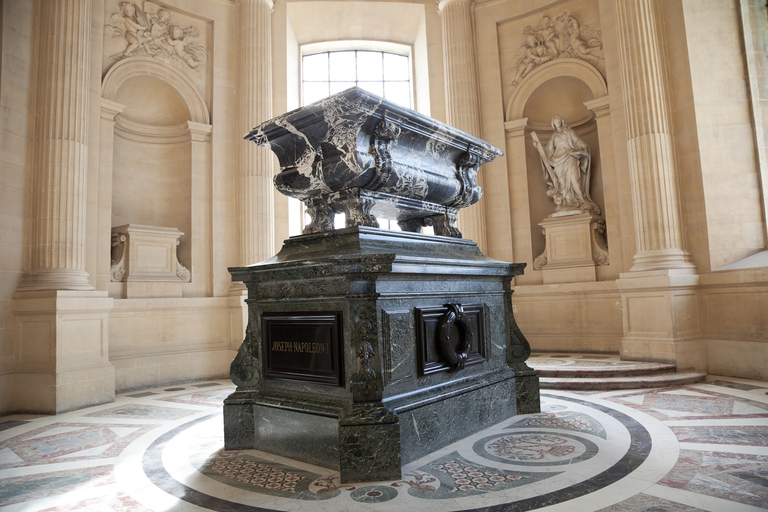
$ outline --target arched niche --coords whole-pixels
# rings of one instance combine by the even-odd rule
[[[116,92],[114,100],[126,107],[121,116],[128,121],[153,126],[170,126],[183,124],[192,119],[191,113],[187,103],[177,89],[165,81],[149,75],[138,75],[126,79]]]
[[[174,228],[183,232],[177,250],[178,260],[192,272],[192,282],[184,285],[184,296],[209,295],[211,277],[210,260],[205,253],[210,250],[210,233],[206,226],[210,223],[210,175],[210,117],[206,103],[193,83],[182,72],[147,57],[136,57],[122,60],[113,66],[103,79],[102,90],[101,175],[111,186],[111,194],[100,194],[100,211],[109,216],[109,226],[135,224]],[[117,298],[130,296],[124,283],[108,283],[109,294]],[[98,258],[110,260],[109,250]]]
[[[506,116],[507,122],[521,119],[525,117],[524,110],[534,92],[547,82],[555,78],[570,77],[582,82],[590,91],[594,100],[608,95],[607,85],[599,71],[591,65],[579,59],[565,58],[548,62],[536,68],[523,79],[514,90],[507,105]]]
[[[605,119],[610,115],[607,106],[607,85],[599,71],[588,63],[578,59],[559,59],[542,65],[535,69],[518,84],[510,97],[506,111],[506,131],[508,167],[513,174],[511,178],[513,215],[527,216],[529,223],[529,234],[524,241],[521,231],[517,233],[515,242],[526,254],[526,259],[530,261],[544,250],[545,240],[539,222],[555,211],[554,203],[546,194],[547,189],[539,156],[532,143],[531,132],[535,131],[545,145],[552,133],[551,120],[554,115],[560,115],[571,126],[590,148],[592,156],[592,169],[590,191],[594,199],[604,212],[605,202],[602,175],[601,142],[607,143],[611,133],[601,133],[599,117]]]
[[[189,78],[179,71],[149,57],[134,57],[122,60],[113,66],[105,76],[102,83],[102,98],[120,103],[117,98],[118,92],[129,80],[139,76],[152,77],[166,83],[177,91],[188,107],[190,114],[190,120],[197,123],[210,124],[210,115],[206,104],[201,94]]]

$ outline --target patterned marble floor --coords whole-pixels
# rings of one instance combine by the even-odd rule
[[[342,485],[334,471],[255,451],[223,451],[221,402],[234,389],[230,381],[208,381],[120,394],[114,403],[48,417],[11,416],[0,418],[0,511],[300,511],[407,511],[610,511],[721,511],[734,512],[768,510],[768,383],[710,376],[706,382],[672,388],[587,392],[543,391],[541,414],[514,417],[404,467],[402,480]]]

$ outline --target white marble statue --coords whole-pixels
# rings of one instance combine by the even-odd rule
[[[545,179],[548,186],[547,195],[553,198],[556,207],[556,212],[572,212],[593,211],[596,215],[600,215],[600,208],[591,198],[589,193],[591,157],[589,148],[564,121],[560,116],[555,115],[552,120],[552,126],[554,133],[545,146],[541,144],[536,133],[532,132],[533,142],[540,155]]]

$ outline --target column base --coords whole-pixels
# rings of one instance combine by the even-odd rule
[[[689,369],[705,371],[707,367],[706,345],[701,332],[698,304],[699,277],[693,270],[673,269],[655,271],[622,273],[616,283],[621,295],[624,336],[620,343],[620,355],[623,360],[655,361],[676,364],[678,370]]]
[[[17,288],[17,292],[43,291],[62,290],[89,291],[93,291],[94,287],[89,282],[89,274],[83,270],[61,269],[55,270],[42,270],[24,273],[21,277],[19,284]]]
[[[60,291],[16,292],[11,306],[19,326],[19,347],[13,379],[14,395],[13,411],[54,414],[88,406],[114,401],[115,380],[114,369],[108,358],[108,317],[114,301],[107,297],[107,291]]]
[[[671,270],[688,270],[695,273],[697,270],[695,265],[691,262],[689,253],[685,251],[677,249],[668,249],[670,250],[650,251],[645,251],[638,253],[634,256],[634,264],[629,272],[639,272]]]

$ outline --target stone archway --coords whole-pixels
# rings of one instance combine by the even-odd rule
[[[138,76],[147,76],[156,78],[167,83],[175,89],[185,101],[189,109],[192,123],[210,124],[210,116],[208,108],[203,97],[191,80],[179,71],[163,64],[149,57],[132,57],[123,60],[114,65],[105,76],[102,82],[102,98],[111,101],[116,101],[118,91],[127,81]]]
[[[607,83],[596,68],[582,60],[571,58],[566,58],[548,62],[538,67],[522,80],[514,90],[507,105],[506,114],[506,122],[512,122],[522,118],[526,104],[533,93],[546,82],[559,77],[572,77],[581,81],[589,88],[594,99],[602,98],[608,95]]]

